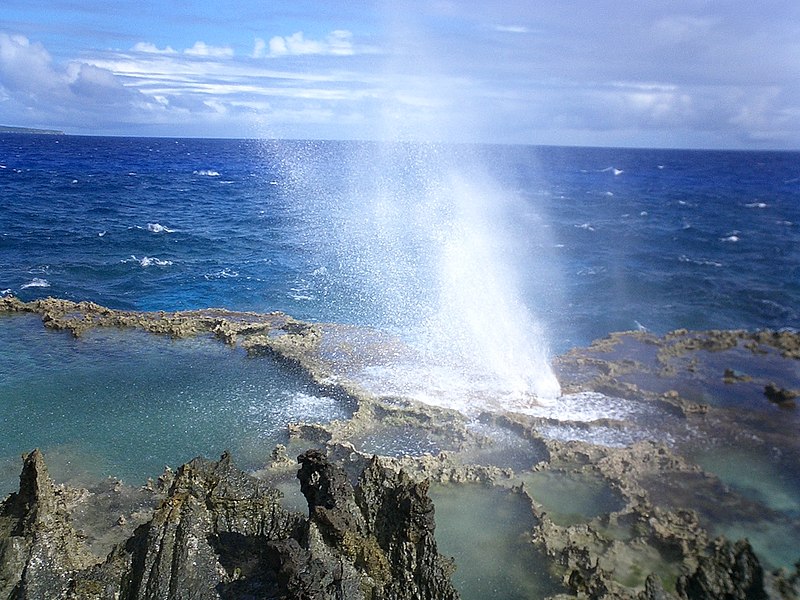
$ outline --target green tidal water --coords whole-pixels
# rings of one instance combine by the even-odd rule
[[[254,468],[266,463],[275,444],[286,441],[286,423],[297,420],[324,421],[348,416],[347,408],[331,398],[320,396],[303,381],[268,359],[247,358],[243,352],[207,338],[175,340],[130,330],[95,330],[76,340],[70,333],[45,330],[37,316],[0,316],[0,496],[17,489],[21,454],[37,447],[42,449],[54,478],[61,480],[115,476],[135,485],[160,474],[166,464],[175,467],[200,454],[215,458],[228,449],[242,468]]]
[[[528,492],[542,507],[556,525],[567,526],[589,521],[595,517],[622,509],[624,505],[623,499],[598,478],[576,474],[547,471],[540,471],[521,476]]]
[[[545,558],[532,545],[529,534],[533,526],[533,518],[530,506],[521,496],[502,489],[477,485],[451,486],[438,485],[431,488],[431,495],[435,506],[436,536],[439,552],[455,559],[457,569],[452,580],[464,600],[483,600],[487,598],[501,598],[505,600],[518,600],[543,597],[560,591],[558,584],[547,571]]]

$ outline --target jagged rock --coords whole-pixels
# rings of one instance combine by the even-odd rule
[[[166,496],[147,523],[138,527],[129,539],[112,550],[104,562],[89,553],[71,525],[66,505],[48,476],[41,452],[33,451],[25,460],[19,491],[0,504],[0,597],[18,600],[42,598],[152,600],[267,598],[279,600],[456,600],[459,596],[450,583],[448,565],[438,554],[434,538],[433,506],[427,495],[427,485],[414,483],[404,474],[389,470],[375,458],[364,471],[356,489],[350,484],[344,471],[315,450],[301,455],[298,476],[309,504],[309,518],[282,509],[279,492],[236,468],[227,452],[216,462],[198,458],[181,467],[174,476]]]
[[[58,597],[66,593],[72,574],[101,560],[90,553],[72,526],[62,491],[55,486],[50,478],[42,455],[37,449],[25,456],[21,475],[19,492],[10,495],[0,506],[0,598],[31,599],[45,599]]]
[[[451,567],[438,553],[434,536],[434,506],[428,495],[428,482],[415,483],[402,471],[396,472],[383,466],[376,456],[362,472],[355,490],[351,485],[344,470],[328,461],[321,452],[312,450],[298,457],[302,466],[298,474],[303,492],[308,502],[311,521],[317,526],[324,539],[338,547],[368,579],[373,585],[366,598],[447,600],[459,598],[450,583]]]
[[[764,571],[747,540],[740,540],[734,543],[720,538],[713,545],[710,556],[701,557],[697,569],[693,574],[680,577],[675,588],[679,597],[686,600],[766,600],[768,596],[764,583]]]
[[[654,574],[651,573],[647,578],[645,582],[645,590],[638,595],[638,600],[670,600],[673,598],[664,589],[660,578]]]

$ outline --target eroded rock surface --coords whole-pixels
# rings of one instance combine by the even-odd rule
[[[449,582],[450,565],[438,554],[434,537],[433,506],[427,495],[427,486],[386,468],[376,457],[363,472],[355,489],[342,469],[330,463],[324,454],[313,450],[301,455],[299,477],[309,505],[309,517],[287,511],[280,506],[280,492],[237,469],[227,453],[218,462],[197,458],[178,469],[169,485],[167,493],[147,523],[138,527],[130,538],[115,547],[104,560],[92,554],[72,526],[63,488],[56,488],[48,476],[41,453],[36,450],[25,457],[19,492],[8,497],[0,507],[0,597],[19,599],[72,598],[121,598],[126,600],[260,598],[311,600],[458,599],[458,595]]]

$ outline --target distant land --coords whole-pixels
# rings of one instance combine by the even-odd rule
[[[16,133],[29,134],[64,135],[64,132],[59,130],[40,129],[21,127],[16,127],[0,125],[0,133]]]

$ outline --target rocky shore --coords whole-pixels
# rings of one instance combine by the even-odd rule
[[[245,348],[252,357],[267,357],[291,366],[328,394],[355,404],[353,419],[326,424],[291,424],[289,447],[277,446],[271,462],[253,474],[239,471],[227,453],[218,462],[197,458],[140,489],[114,481],[89,489],[52,483],[40,451],[25,455],[19,489],[0,505],[0,598],[459,598],[451,581],[461,564],[441,555],[435,534],[436,514],[428,486],[467,486],[517,496],[529,506],[534,525],[523,535],[538,550],[559,589],[551,598],[688,599],[800,598],[800,572],[767,568],[747,540],[727,540],[713,533],[719,519],[784,518],[767,505],[735,489],[697,462],[710,440],[747,441],[748,447],[767,453],[780,448],[782,465],[800,462],[794,428],[774,426],[781,414],[794,418],[800,336],[791,332],[677,332],[661,337],[638,333],[619,334],[556,360],[567,408],[558,415],[539,406],[516,412],[491,411],[469,416],[395,396],[375,395],[351,374],[398,342],[362,330],[355,345],[344,326],[302,323],[282,314],[239,313],[216,309],[170,313],[119,312],[93,304],[50,299],[26,303],[8,297],[0,299],[0,313],[39,313],[46,327],[69,330],[77,337],[96,327],[134,328],[174,337],[208,335]],[[378,436],[424,439],[427,452],[372,452],[365,441]],[[301,512],[290,510],[278,489],[300,489],[308,509]],[[599,393],[616,403],[614,409],[587,418],[585,412]],[[712,402],[722,392],[756,409],[734,412]]]

